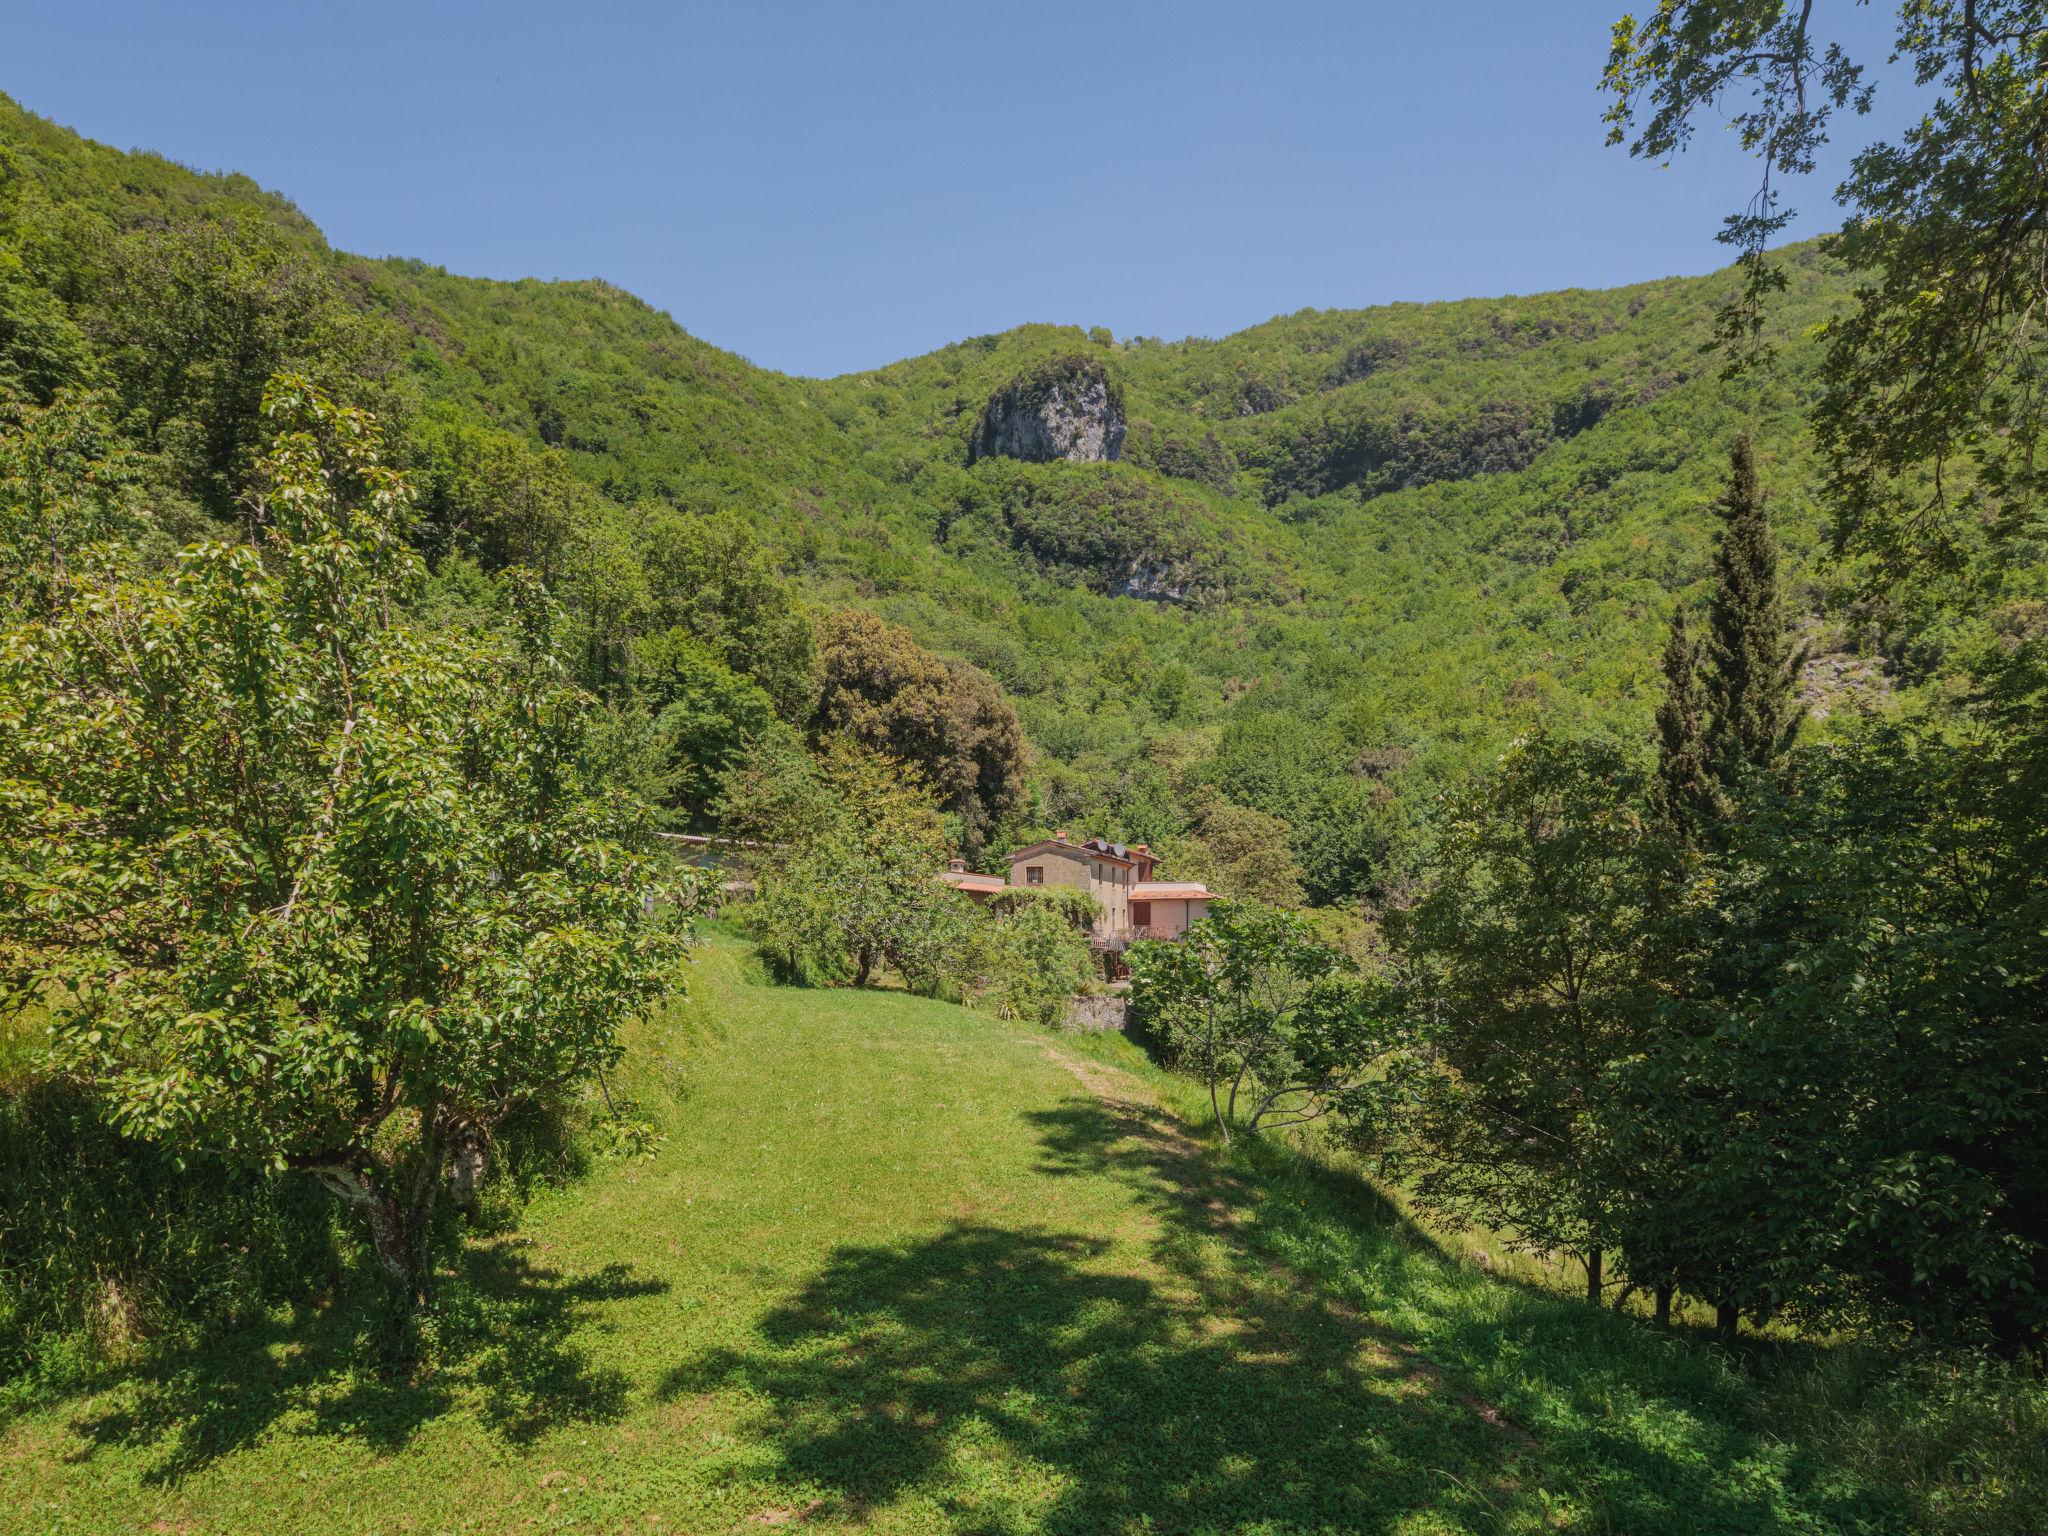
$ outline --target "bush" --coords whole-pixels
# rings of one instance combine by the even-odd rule
[[[1049,900],[1028,898],[987,908],[969,929],[960,959],[963,998],[970,1007],[985,1009],[1001,1018],[1054,1027],[1063,1021],[1069,999],[1095,976],[1087,940],[1061,905]]]

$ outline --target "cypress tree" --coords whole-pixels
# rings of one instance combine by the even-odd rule
[[[1721,792],[1733,793],[1747,774],[1769,766],[1789,743],[1803,713],[1797,701],[1797,674],[1805,656],[1792,643],[1777,573],[1777,547],[1769,525],[1752,439],[1745,432],[1733,443],[1729,484],[1719,508],[1725,524],[1715,555],[1716,585],[1710,605],[1705,674],[1707,767]]]
[[[1661,755],[1652,806],[1683,840],[1709,856],[1726,848],[1728,823],[1750,778],[1776,762],[1798,727],[1797,681],[1804,654],[1793,643],[1753,443],[1746,433],[1732,444],[1729,483],[1719,506],[1724,523],[1715,554],[1715,581],[1703,644],[1692,639],[1681,610],[1664,653],[1665,695],[1657,714]],[[1705,1012],[1661,1042],[1668,1055],[1664,1088],[1648,1111],[1658,1125],[1668,1181],[1645,1195],[1646,1226],[1638,1239],[1656,1291],[1658,1317],[1667,1318],[1674,1281],[1714,1301],[1718,1327],[1732,1333],[1759,1264],[1770,1256],[1766,1222],[1745,1203],[1750,1190],[1717,1188],[1675,1170],[1706,1171],[1730,1107],[1714,1093],[1699,1091],[1701,1054],[1716,1050],[1717,1025],[1752,989],[1760,928],[1773,924],[1768,912],[1723,913],[1698,956],[1677,960],[1679,989],[1707,1004]],[[1665,948],[1674,956],[1684,955],[1690,946],[1679,928]]]
[[[1703,820],[1716,812],[1715,786],[1707,771],[1706,701],[1699,675],[1701,648],[1690,632],[1683,603],[1676,607],[1662,661],[1664,692],[1656,713],[1659,747],[1657,775],[1651,786],[1651,807],[1656,818],[1688,842],[1692,840]]]

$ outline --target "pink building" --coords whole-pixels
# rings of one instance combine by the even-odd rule
[[[980,901],[1006,887],[1066,886],[1086,890],[1102,908],[1091,935],[1092,946],[1108,955],[1120,954],[1136,938],[1174,939],[1205,915],[1216,897],[1199,882],[1155,880],[1157,860],[1146,845],[1127,846],[1096,838],[1072,843],[1063,830],[1050,839],[1010,853],[1008,878],[970,873],[958,864],[946,877],[949,883]]]

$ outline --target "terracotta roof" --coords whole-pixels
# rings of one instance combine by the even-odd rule
[[[994,893],[1008,888],[1008,883],[1003,877],[970,872],[949,872],[943,876],[946,883],[960,890],[984,893]]]
[[[1138,882],[1130,888],[1130,899],[1135,901],[1148,900],[1213,900],[1218,899],[1201,882]]]

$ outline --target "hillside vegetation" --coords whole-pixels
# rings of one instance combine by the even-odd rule
[[[552,578],[592,629],[590,681],[624,687],[631,641],[667,624],[648,560],[650,509],[739,520],[816,603],[868,607],[994,677],[1014,702],[1039,761],[1019,835],[1071,821],[1132,842],[1197,834],[1194,788],[1282,819],[1312,900],[1336,903],[1397,887],[1413,867],[1415,827],[1434,794],[1534,718],[1647,731],[1659,639],[1673,598],[1705,577],[1710,503],[1728,438],[1744,425],[1757,432],[1798,585],[1818,539],[1801,408],[1814,360],[1806,329],[1841,306],[1846,284],[1809,249],[1793,250],[1774,364],[1731,387],[1699,353],[1734,276],[1673,279],[1620,290],[1290,315],[1224,339],[1172,342],[1034,325],[836,380],[795,379],[749,365],[606,282],[483,282],[403,259],[371,261],[334,251],[288,203],[239,177],[196,175],[153,156],[104,149],[0,101],[6,219],[0,230],[0,312],[23,378],[111,384],[196,517],[228,515],[250,454],[251,377],[287,361],[385,418],[426,487],[422,542],[461,602],[464,564],[524,560]],[[1062,368],[1099,372],[1129,419],[1118,463],[1039,463],[974,454],[974,438],[990,399]],[[1930,660],[1877,620],[1823,631],[1817,650],[1870,653],[1823,669],[1828,677],[1918,676]],[[209,354],[206,325],[240,329],[234,348]],[[765,661],[726,654],[741,673]]]

